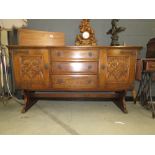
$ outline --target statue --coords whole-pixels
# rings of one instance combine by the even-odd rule
[[[124,27],[118,27],[117,23],[119,22],[119,19],[113,19],[111,22],[112,27],[107,33],[107,34],[111,34],[111,40],[112,38],[111,45],[112,46],[119,46],[120,45],[118,41],[119,38],[118,33],[123,32],[121,31],[125,31],[126,28]]]

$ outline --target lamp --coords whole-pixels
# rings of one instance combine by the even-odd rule
[[[1,88],[0,93],[2,100],[3,104],[4,103],[5,91],[5,87],[6,87],[8,94],[8,96],[16,100],[17,101],[15,97],[14,98],[10,90],[8,76],[8,72],[9,64],[6,63],[9,62],[9,56],[6,55],[8,55],[7,52],[6,44],[5,46],[2,42],[2,37],[1,39],[2,34],[2,30],[9,31],[10,31],[14,28],[18,29],[19,28],[25,27],[27,24],[27,20],[25,19],[0,19],[0,82]]]

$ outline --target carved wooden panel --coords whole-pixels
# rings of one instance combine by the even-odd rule
[[[79,89],[83,90],[84,89],[96,88],[97,84],[97,76],[93,75],[53,75],[52,82],[53,80],[53,88],[71,89],[74,90]]]
[[[106,80],[108,82],[119,82],[123,83],[128,81],[129,77],[130,61],[130,57],[128,56],[108,56],[107,59],[107,65]]]
[[[20,60],[20,76],[22,76],[23,81],[27,81],[32,83],[32,79],[33,79],[33,83],[37,83],[38,81],[42,82],[44,78],[43,71],[43,67],[41,62],[43,62],[43,57],[41,56],[21,56],[19,62]]]

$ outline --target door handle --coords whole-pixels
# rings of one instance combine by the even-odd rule
[[[106,67],[106,65],[104,64],[103,65],[102,63],[101,68],[103,71]]]
[[[49,67],[48,63],[47,65],[46,63],[44,66],[45,69],[48,69]]]

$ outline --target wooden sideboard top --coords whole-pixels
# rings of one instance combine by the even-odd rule
[[[88,48],[95,49],[107,48],[110,49],[123,49],[123,48],[127,49],[125,48],[130,49],[135,49],[135,48],[139,50],[140,50],[144,47],[140,46],[24,46],[14,45],[10,45],[6,47],[10,48],[8,49],[13,49],[28,48],[61,48],[65,49],[63,48],[72,49],[90,49]]]

